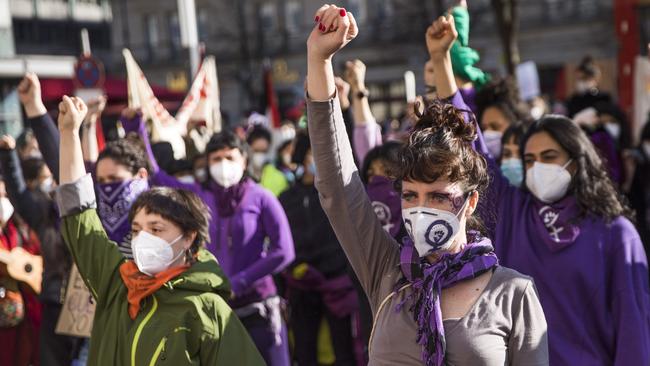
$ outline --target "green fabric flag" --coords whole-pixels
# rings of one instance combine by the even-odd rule
[[[484,72],[480,69],[474,66],[480,59],[478,52],[469,47],[469,24],[470,26],[469,11],[464,7],[458,6],[453,9],[451,14],[454,18],[456,28],[459,36],[452,46],[450,53],[454,74],[465,80],[472,82],[475,88],[479,89],[490,80],[490,75]]]

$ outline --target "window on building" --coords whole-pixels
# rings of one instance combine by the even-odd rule
[[[169,14],[168,18],[169,24],[168,23],[169,31],[169,39],[173,50],[177,50],[181,49],[181,39],[179,21],[178,14],[176,12]]]
[[[367,0],[348,0],[347,9],[352,12],[354,16],[358,23],[364,23],[367,18]]]
[[[8,78],[0,81],[0,134],[4,135],[7,134],[13,136],[15,139],[22,131],[22,109],[19,100],[16,88],[20,80]]]
[[[391,0],[378,0],[378,10],[379,14],[378,14],[380,19],[387,18],[389,18],[394,15],[394,10],[393,1]]]
[[[148,46],[152,47],[156,47],[159,43],[158,24],[158,20],[155,14],[145,16],[146,38]]]
[[[209,19],[208,12],[202,9],[197,9],[197,13],[198,33],[199,41],[206,41],[209,36]]]
[[[297,33],[301,30],[303,22],[303,15],[300,1],[295,0],[291,0],[286,3],[285,12],[285,19],[286,27],[289,33]]]
[[[277,26],[277,18],[276,3],[264,3],[259,9],[260,26],[262,31],[268,31],[275,30]]]

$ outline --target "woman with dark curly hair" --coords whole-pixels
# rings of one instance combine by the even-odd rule
[[[471,147],[476,135],[476,127],[465,123],[461,112],[452,106],[439,103],[430,104],[421,116],[400,155],[396,179],[401,182],[402,212],[409,235],[401,247],[383,228],[374,211],[355,166],[336,92],[331,62],[332,56],[358,34],[353,15],[338,7],[325,4],[316,14],[317,25],[308,39],[308,100],[309,130],[316,169],[316,184],[323,208],[370,301],[375,320],[369,346],[370,365],[548,365],[546,325],[533,282],[527,277],[499,265],[490,241],[477,232],[473,217],[481,191],[488,187],[487,161]],[[432,36],[441,32],[439,19],[428,31]]]
[[[531,125],[522,140],[520,153],[524,162],[525,173],[522,189],[515,188],[501,175],[499,166],[489,154],[479,134],[478,150],[486,157],[492,181],[485,201],[498,220],[488,230],[493,231],[496,252],[503,264],[532,277],[538,286],[541,302],[548,321],[550,365],[650,365],[650,297],[647,260],[639,235],[630,220],[632,212],[620,199],[595,148],[581,128],[564,116],[545,116]],[[441,77],[437,86],[441,97],[451,96],[455,105],[464,108],[453,79]],[[445,75],[447,71],[444,63],[439,63],[435,75]],[[451,23],[446,33],[453,38],[455,31]],[[434,53],[440,49],[435,47],[428,52]]]

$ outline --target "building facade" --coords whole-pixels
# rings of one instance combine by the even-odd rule
[[[15,135],[22,130],[22,113],[16,91],[17,84],[26,71],[36,72],[42,79],[59,79],[68,80],[72,78],[76,59],[81,53],[80,32],[84,27],[88,30],[93,52],[96,57],[105,60],[111,56],[111,36],[110,25],[112,18],[111,8],[108,0],[0,0],[0,133],[8,133]]]
[[[315,0],[240,0],[221,1],[196,0],[199,39],[205,43],[206,52],[216,56],[224,113],[236,121],[247,111],[258,107],[258,101],[263,93],[262,66],[265,59],[271,61],[276,89],[281,95],[281,104],[290,105],[301,92],[306,70],[305,42],[313,25],[313,13],[323,2]],[[373,110],[379,118],[395,117],[403,110],[404,102],[403,72],[411,69],[417,74],[419,91],[423,91],[422,68],[427,57],[424,45],[424,32],[429,23],[452,2],[445,1],[381,0],[343,0],[338,2],[354,13],[361,29],[360,36],[336,57],[338,71],[346,59],[354,57],[362,59],[368,66],[367,76]],[[558,73],[589,54],[607,64],[616,60],[616,42],[611,0],[520,0],[520,27],[519,44],[522,61],[532,60],[537,63],[545,91],[553,91]],[[116,49],[127,46],[131,49],[152,82],[179,86],[187,85],[189,65],[187,51],[181,49],[176,0],[145,1],[141,0],[114,0],[113,5],[114,22],[112,43]],[[471,0],[470,7],[472,25],[470,44],[482,54],[481,67],[496,74],[503,73],[501,48],[490,0]]]

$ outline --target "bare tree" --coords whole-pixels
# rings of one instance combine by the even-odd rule
[[[505,58],[507,71],[510,76],[516,77],[515,73],[516,67],[520,62],[520,58],[518,46],[519,15],[518,10],[519,4],[519,0],[490,0],[495,14]]]

